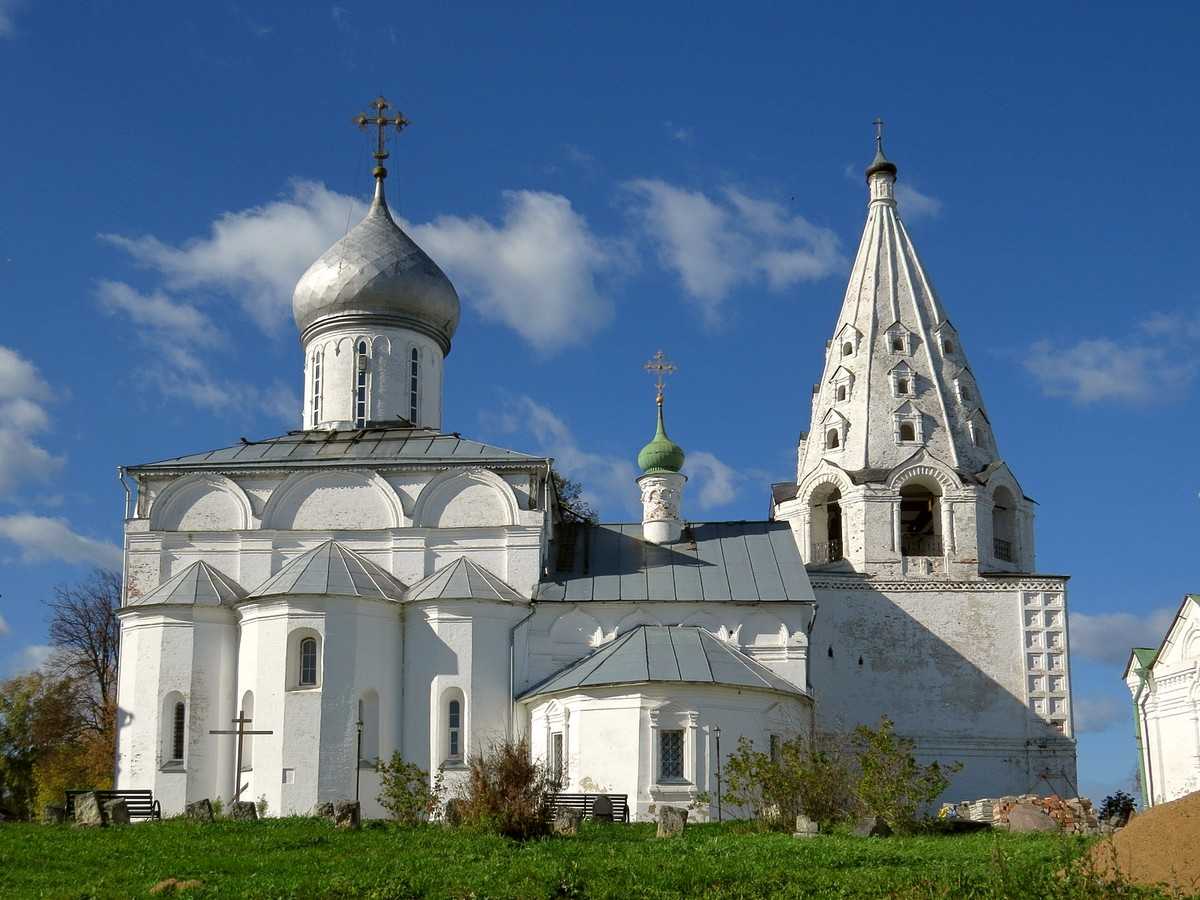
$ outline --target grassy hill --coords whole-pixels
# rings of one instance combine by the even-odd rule
[[[1062,877],[1088,844],[1084,840],[1052,836],[993,834],[868,839],[834,835],[799,841],[788,835],[751,833],[738,824],[693,826],[682,838],[657,840],[652,825],[585,826],[580,836],[516,843],[498,837],[432,826],[420,828],[369,827],[359,832],[340,832],[318,819],[286,819],[247,823],[222,822],[201,826],[179,820],[100,830],[19,824],[0,825],[0,894],[4,897],[140,897],[168,878],[201,882],[181,892],[159,887],[159,896],[220,897],[430,897],[527,898],[560,897],[857,897],[964,898],[1158,896],[1096,887],[1081,876]]]

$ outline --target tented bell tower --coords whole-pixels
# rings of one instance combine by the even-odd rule
[[[811,394],[811,426],[799,440],[796,489],[776,493],[775,517],[792,521],[805,562],[877,574],[955,575],[961,578],[987,571],[1032,571],[1034,564],[1033,508],[1004,462],[965,348],[898,213],[894,190],[898,171],[882,150],[882,123],[878,123],[874,158],[866,170],[869,203],[866,223],[837,321],[827,344],[823,371]]]

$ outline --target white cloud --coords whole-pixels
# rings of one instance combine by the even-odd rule
[[[440,216],[425,224],[397,220],[448,273],[466,300],[486,316],[503,323],[544,352],[587,339],[612,318],[612,303],[599,288],[598,279],[620,253],[619,247],[596,236],[567,198],[555,193],[505,191],[505,213],[498,226],[479,217]],[[289,317],[294,285],[311,263],[365,214],[365,203],[310,181],[294,180],[288,196],[272,203],[219,215],[206,235],[173,247],[150,235],[136,238],[110,234],[100,236],[164,276],[166,291],[213,289],[236,299],[264,331],[276,332]],[[104,299],[109,306],[140,317],[145,325],[200,313],[194,306],[170,299],[162,290],[143,296],[127,288]]]
[[[1073,611],[1070,616],[1070,648],[1072,655],[1107,664],[1120,665],[1126,662],[1133,647],[1159,647],[1177,612],[1177,607],[1161,607],[1140,615],[1124,612],[1091,614]]]
[[[717,199],[699,191],[682,188],[658,179],[639,179],[626,185],[637,199],[633,212],[658,248],[660,262],[679,277],[686,293],[696,302],[710,326],[721,322],[722,304],[736,287],[762,279],[771,291],[780,291],[802,281],[821,279],[846,266],[835,234],[829,229],[816,226],[773,201],[756,199],[734,188],[725,188]]]
[[[1062,396],[1084,405],[1109,400],[1130,403],[1165,401],[1173,398],[1193,380],[1197,371],[1197,363],[1186,355],[1164,354],[1162,347],[1135,339],[1118,341],[1107,338],[1085,338],[1067,346],[1044,339],[1033,343],[1024,365],[1040,382],[1045,393],[1051,396]]]
[[[27,645],[15,653],[11,653],[5,658],[3,668],[9,677],[30,673],[40,669],[52,656],[55,648],[49,645]]]
[[[16,32],[15,21],[15,15],[25,4],[24,0],[0,0],[0,38],[13,36]]]
[[[1080,734],[1103,731],[1115,724],[1127,721],[1131,716],[1130,706],[1127,697],[1123,701],[1111,696],[1099,695],[1077,696],[1073,698],[1073,719],[1076,733]]]
[[[88,564],[117,568],[121,566],[122,552],[116,545],[84,536],[73,531],[66,520],[27,514],[0,516],[0,539],[5,539],[16,545],[20,552],[20,561],[32,563],[50,561],[60,561],[72,564]]]
[[[427,224],[402,223],[416,241],[448,272],[466,298],[486,316],[507,325],[537,349],[550,353],[566,345],[584,341],[612,320],[613,304],[598,287],[599,278],[614,260],[615,249],[597,237],[565,196],[544,192],[506,190],[504,219],[498,227],[479,217],[440,216]]]
[[[173,299],[162,290],[144,295],[124,282],[101,281],[96,290],[100,304],[107,312],[128,317],[148,350],[135,365],[139,375],[138,383],[167,397],[181,399],[199,408],[223,415],[294,421],[301,417],[301,401],[295,390],[278,379],[265,387],[216,376],[210,365],[209,356],[222,346],[228,346],[227,339],[205,314],[191,304]]]
[[[102,308],[111,314],[124,313],[139,328],[156,331],[175,340],[207,344],[214,343],[219,336],[218,330],[206,315],[190,304],[173,300],[160,290],[148,295],[142,294],[123,282],[100,280],[97,291]]]
[[[211,224],[209,236],[191,239],[177,248],[148,235],[136,238],[104,233],[101,238],[127,251],[140,263],[163,274],[169,289],[183,290],[198,288],[216,289],[238,299],[246,311],[264,330],[275,331],[290,317],[291,296],[296,283],[308,266],[366,212],[364,202],[330,190],[321,183],[295,179],[286,198],[240,211],[223,213]]]
[[[706,510],[726,505],[736,498],[739,484],[745,480],[744,476],[711,453],[704,451],[691,451],[687,453],[684,471],[689,477],[689,484],[684,496],[684,503],[693,498],[698,508]]]
[[[49,452],[36,442],[35,436],[49,427],[49,419],[44,406],[52,400],[52,392],[33,364],[12,349],[0,345],[0,497],[25,481],[45,481],[63,466],[64,459]]]
[[[926,217],[937,217],[942,212],[942,202],[936,197],[923,193],[907,182],[902,180],[897,180],[894,189],[898,209],[903,218],[907,220],[913,220]]]

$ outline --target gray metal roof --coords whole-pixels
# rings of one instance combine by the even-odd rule
[[[560,526],[556,550],[549,562],[556,567],[538,584],[537,601],[663,601],[706,602],[815,601],[815,596],[789,526],[782,522],[693,523],[686,528],[679,543],[658,546],[643,541],[641,523]]]
[[[460,557],[410,587],[406,593],[406,600],[411,601],[484,599],[521,603],[528,602],[517,591],[497,576],[465,557]]]
[[[245,590],[230,578],[201,560],[191,564],[147,594],[127,599],[126,606],[142,606],[159,604],[230,605],[246,596]]]
[[[229,447],[171,458],[132,467],[130,471],[217,469],[221,470],[365,465],[376,468],[381,464],[440,465],[450,463],[536,466],[545,465],[546,459],[467,439],[456,433],[442,433],[436,430],[389,423],[369,423],[367,428],[344,431],[296,431],[259,441],[244,441]]]
[[[278,572],[248,595],[249,599],[283,595],[311,594],[320,595],[325,594],[371,598],[398,601],[403,600],[404,586],[385,570],[336,541],[328,540],[288,563]]]
[[[618,637],[615,641],[572,664],[521,695],[519,699],[591,687],[658,682],[708,683],[805,695],[805,692],[732,646],[714,637],[701,626],[640,626]]]

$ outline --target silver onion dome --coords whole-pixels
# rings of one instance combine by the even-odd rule
[[[375,195],[367,216],[312,264],[298,282],[293,295],[293,314],[303,342],[320,325],[366,320],[407,328],[426,334],[438,342],[447,354],[460,317],[460,302],[454,286],[440,268],[392,219],[385,199],[381,170],[377,170]]]

